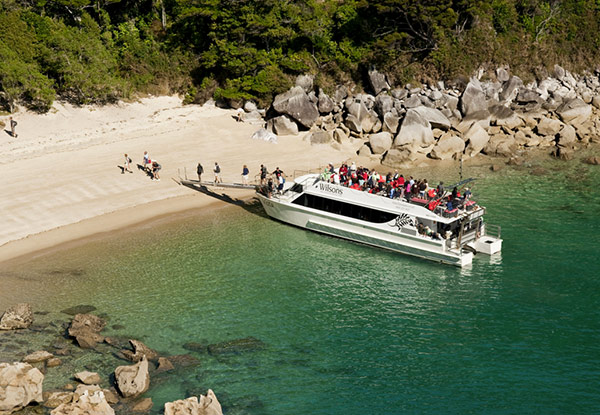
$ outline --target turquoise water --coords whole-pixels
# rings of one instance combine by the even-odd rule
[[[488,175],[483,169],[471,173],[488,176],[474,187],[475,197],[488,208],[487,221],[501,225],[504,242],[502,256],[477,255],[472,266],[463,270],[315,234],[269,220],[257,205],[224,207],[212,212],[181,215],[174,220],[160,221],[87,243],[83,246],[1,267],[0,304],[3,308],[17,301],[31,301],[39,308],[52,312],[78,304],[92,304],[109,318],[109,325],[123,325],[122,333],[135,337],[167,355],[189,353],[201,360],[201,366],[179,373],[167,383],[153,385],[147,394],[155,401],[155,413],[162,410],[162,404],[212,387],[228,414],[283,414],[528,413],[598,413],[600,409],[600,318],[599,303],[600,194],[595,190],[600,182],[600,168],[574,163],[548,162],[546,175],[532,176],[530,166]],[[266,343],[266,348],[234,355],[213,356],[183,349],[186,341],[207,344],[252,336]],[[22,290],[10,290],[16,279]]]

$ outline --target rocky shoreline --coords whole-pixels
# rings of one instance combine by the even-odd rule
[[[314,144],[331,144],[334,148],[346,142],[356,146],[357,154],[391,167],[408,167],[423,159],[467,159],[482,154],[504,158],[513,165],[521,163],[520,157],[528,150],[543,149],[550,155],[566,160],[572,159],[577,150],[588,147],[592,143],[600,143],[600,72],[576,75],[556,65],[551,76],[539,82],[524,83],[520,78],[510,74],[509,68],[498,68],[492,73],[481,71],[467,81],[446,85],[442,82],[421,87],[406,86],[392,87],[384,74],[375,70],[369,71],[369,85],[372,93],[354,93],[344,86],[338,86],[330,96],[321,88],[314,85],[312,77],[307,75],[298,76],[295,87],[275,97],[269,109],[259,110],[253,102],[245,102],[242,118],[247,122],[264,123],[264,127],[254,134],[253,138],[276,142],[278,135],[297,135],[305,132],[305,139]],[[599,157],[590,157],[589,164],[599,164]]]
[[[190,354],[164,355],[150,348],[140,341],[126,336],[106,336],[102,333],[107,325],[106,319],[90,313],[96,309],[92,306],[80,306],[60,311],[65,315],[73,315],[71,321],[61,320],[48,321],[49,312],[34,312],[28,303],[20,303],[6,310],[0,319],[0,415],[16,413],[25,414],[75,415],[79,414],[106,415],[157,412],[150,397],[145,395],[151,384],[159,385],[200,365],[201,361],[196,355],[207,353],[213,356],[255,351],[264,348],[264,343],[251,337],[214,344],[187,343],[183,346]],[[218,415],[223,413],[221,405],[211,388],[204,394],[196,393],[198,385],[190,385],[188,391],[194,395],[172,402],[166,402],[161,414]]]

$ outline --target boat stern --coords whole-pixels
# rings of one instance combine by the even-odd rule
[[[492,236],[488,235],[484,235],[474,241],[471,245],[475,249],[477,253],[483,253],[488,255],[492,255],[501,251],[502,245],[502,239]]]

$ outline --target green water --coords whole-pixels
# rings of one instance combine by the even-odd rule
[[[483,169],[472,173],[487,176],[475,186],[475,197],[488,208],[487,221],[501,225],[504,242],[502,256],[477,255],[472,266],[461,270],[308,232],[267,219],[258,206],[229,206],[210,213],[190,214],[101,238],[84,246],[0,267],[0,309],[19,301],[31,301],[35,307],[53,313],[76,304],[91,304],[107,316],[110,324],[126,327],[109,333],[129,335],[168,355],[191,353],[202,363],[149,390],[157,413],[165,403],[211,387],[225,406],[225,414],[278,414],[533,413],[600,413],[600,320],[599,303],[600,194],[596,191],[600,180],[599,167],[548,161],[545,176],[530,175],[530,166],[488,175]],[[185,342],[213,343],[252,336],[266,343],[265,349],[224,356],[190,352],[181,347]],[[17,279],[22,290],[11,289]]]

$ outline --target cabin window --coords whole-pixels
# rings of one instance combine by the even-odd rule
[[[348,203],[309,194],[303,194],[292,202],[292,203],[319,210],[341,215],[352,218],[374,223],[386,223],[396,218],[398,214],[383,211]]]

